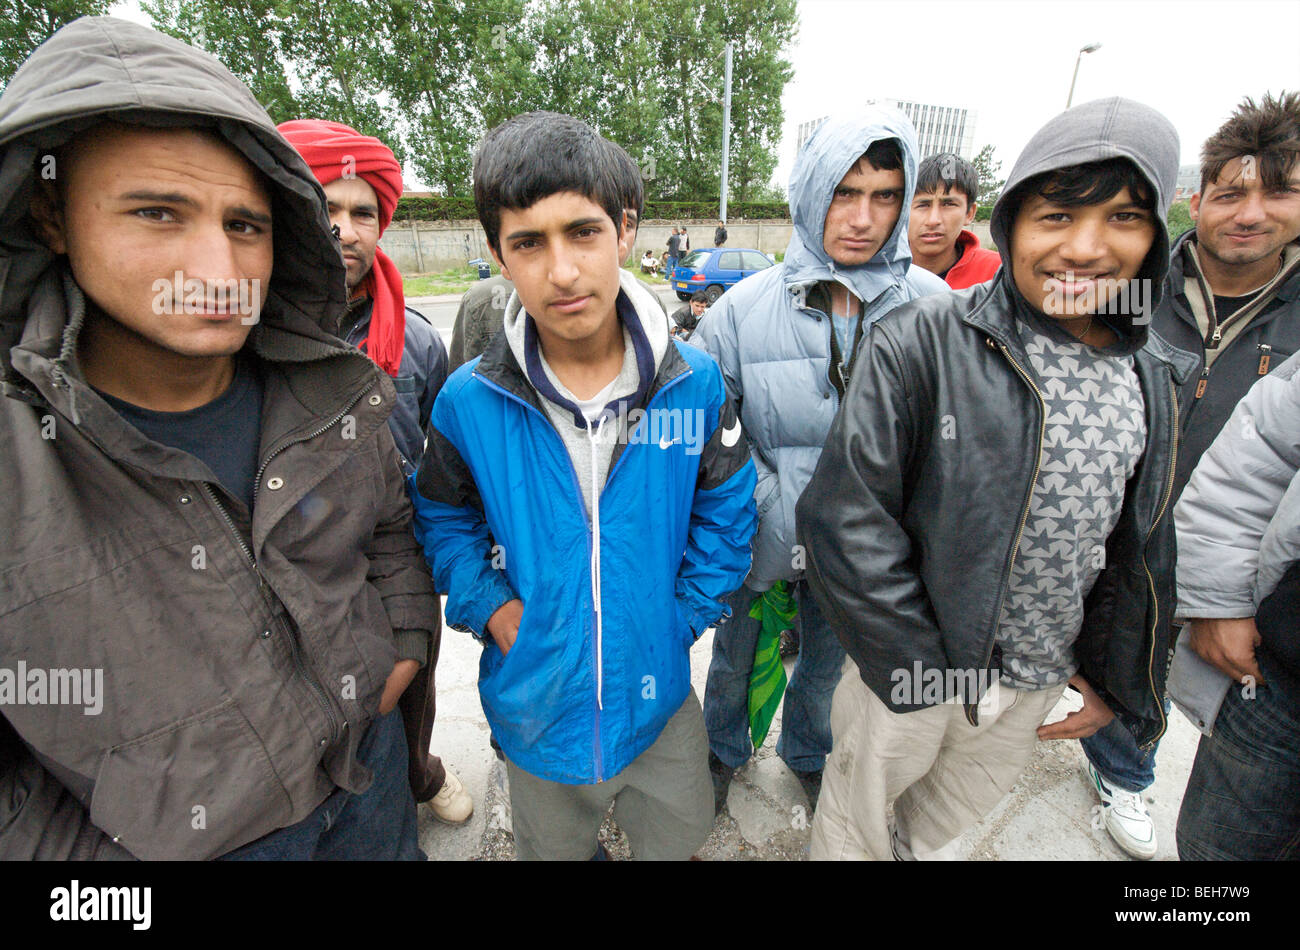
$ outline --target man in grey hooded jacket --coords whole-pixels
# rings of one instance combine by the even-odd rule
[[[888,311],[915,298],[949,289],[941,279],[911,264],[907,221],[918,165],[915,131],[898,110],[875,107],[825,121],[799,154],[791,177],[790,198],[794,229],[783,263],[742,281],[725,294],[704,314],[692,341],[717,359],[750,441],[758,478],[755,496],[760,522],[753,544],[753,564],[747,580],[728,600],[731,619],[716,630],[704,704],[717,811],[725,801],[731,775],[751,754],[747,695],[760,623],[749,615],[753,600],[777,581],[793,582],[801,629],[801,651],[787,691],[778,753],[800,779],[814,807],[826,756],[831,749],[830,700],[844,654],[802,583],[805,556],[794,535],[794,506],[814,469],[867,328]]]
[[[78,19],[37,48],[0,97],[0,379],[0,669],[35,683],[79,673],[96,694],[25,689],[22,697],[0,694],[0,858],[420,858],[398,697],[430,655],[440,612],[414,535],[396,447],[385,421],[397,396],[390,377],[332,333],[345,309],[344,266],[316,179],[246,88],[212,57],[152,30],[108,17]]]
[[[1148,106],[1118,98],[1087,103],[1054,117],[1026,145],[993,212],[992,231],[1004,263],[994,281],[902,306],[874,325],[814,475],[798,504],[799,537],[808,547],[808,584],[850,656],[830,713],[835,742],[811,838],[813,858],[953,857],[960,837],[1012,787],[1040,739],[1084,737],[1119,716],[1142,746],[1156,741],[1166,728],[1163,695],[1170,646],[1166,619],[1173,601],[1174,538],[1168,503],[1177,452],[1175,387],[1191,375],[1196,361],[1147,331],[1168,264],[1168,238],[1163,224],[1178,166],[1178,137],[1168,120]],[[1043,727],[1068,683],[1084,697],[1084,708]]]

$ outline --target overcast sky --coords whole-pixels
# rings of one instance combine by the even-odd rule
[[[789,183],[799,122],[858,107],[870,98],[892,98],[976,109],[975,150],[992,142],[1005,177],[1022,147],[1038,127],[1064,108],[1078,49],[1100,41],[1100,50],[1082,57],[1074,103],[1119,94],[1152,105],[1170,118],[1180,134],[1183,164],[1198,163],[1200,143],[1224,121],[1242,96],[1300,89],[1300,0],[943,0],[800,0],[800,33],[791,54],[794,75],[782,99],[786,118],[775,181],[782,187]],[[111,12],[147,24],[136,0],[123,0]],[[722,59],[718,57],[716,77],[700,76],[705,84],[722,83]]]
[[[795,72],[783,98],[786,119],[776,181],[788,185],[799,123],[860,105],[868,98],[892,98],[976,109],[975,150],[992,142],[1004,178],[1033,132],[1064,108],[1078,51],[1084,45],[1100,41],[1101,49],[1083,56],[1073,102],[1120,95],[1154,106],[1172,121],[1180,136],[1183,164],[1199,163],[1199,146],[1228,116],[1242,96],[1300,89],[1300,0],[1122,0],[1015,0],[951,2],[940,0],[800,0],[800,34],[791,56]]]

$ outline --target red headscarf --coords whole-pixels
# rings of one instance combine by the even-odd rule
[[[401,167],[391,150],[376,138],[364,135],[343,124],[324,120],[293,120],[278,125],[278,130],[304,158],[321,184],[326,185],[347,175],[358,177],[370,184],[379,199],[380,234],[388,227],[403,188]],[[398,375],[404,343],[405,314],[401,274],[388,256],[376,247],[373,266],[361,285],[372,300],[372,309],[367,336],[360,348],[390,376]]]

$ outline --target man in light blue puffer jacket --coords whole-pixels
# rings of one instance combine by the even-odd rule
[[[731,620],[716,630],[704,704],[717,811],[725,801],[731,774],[750,757],[747,694],[759,624],[749,616],[751,601],[777,581],[792,581],[799,608],[802,648],[787,693],[778,754],[799,777],[814,808],[825,758],[831,749],[830,704],[845,653],[802,583],[804,558],[795,536],[795,504],[811,477],[850,374],[858,346],[871,324],[894,308],[918,297],[950,290],[940,278],[912,264],[908,240],[908,211],[915,188],[918,161],[915,130],[901,111],[872,106],[849,116],[830,118],[820,126],[797,157],[788,194],[795,228],[783,263],[744,280],[721,297],[702,318],[693,340],[717,359],[748,436],[759,476],[755,496],[760,522],[753,543],[753,563],[746,582],[730,596]]]

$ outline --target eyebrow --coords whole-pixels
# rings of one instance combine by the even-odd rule
[[[189,208],[198,208],[198,203],[189,196],[176,192],[157,192],[146,190],[137,190],[120,195],[118,200],[129,201],[143,201],[177,205]],[[232,214],[246,218],[257,224],[269,225],[273,222],[270,215],[253,209],[243,205],[239,205],[229,209]]]
[[[359,203],[349,206],[342,202],[331,201],[327,201],[328,207],[332,209],[346,209],[353,213],[369,213],[377,215],[379,210],[377,204],[368,202]]]
[[[563,226],[562,230],[569,231],[588,226],[601,224],[604,219],[600,217],[592,217],[582,218],[569,222]],[[536,229],[522,229],[510,233],[505,239],[509,241],[526,238],[536,238],[544,235],[543,231]]]

